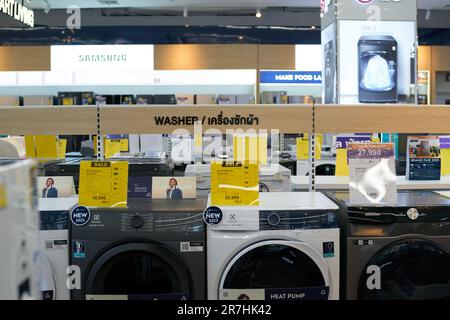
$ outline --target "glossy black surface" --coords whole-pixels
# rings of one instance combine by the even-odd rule
[[[316,264],[311,258],[301,251],[286,245],[265,245],[256,248],[243,255],[233,265],[226,276],[223,287],[225,289],[242,289],[247,288],[251,289],[268,288],[281,288],[320,287],[325,285],[325,281],[320,270]]]
[[[114,257],[104,264],[97,274],[97,277],[94,283],[94,293],[109,294],[164,294],[177,292],[181,292],[181,283],[173,268],[165,261],[159,257],[150,253],[137,251],[135,252],[127,252]]]
[[[380,269],[380,277],[381,285],[380,289],[369,289],[367,285],[368,278],[373,274],[363,274],[360,279],[358,293],[358,298],[368,300],[421,300],[450,299],[450,255],[446,250],[429,241],[417,240],[402,240],[394,243],[383,249],[369,261],[365,269],[366,271],[369,266],[378,266]],[[374,282],[369,279],[370,284]]]

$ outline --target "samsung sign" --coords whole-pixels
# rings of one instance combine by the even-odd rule
[[[13,0],[0,0],[0,11],[16,20],[21,22],[31,27],[34,27],[34,11]]]
[[[51,70],[54,71],[150,71],[154,70],[154,49],[153,45],[59,45],[51,47]]]
[[[322,80],[321,71],[261,71],[260,76],[260,83],[273,84],[281,83],[302,84],[321,84]]]

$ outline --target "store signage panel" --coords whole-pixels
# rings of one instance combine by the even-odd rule
[[[51,46],[51,70],[54,71],[150,71],[154,70],[154,45],[58,45],[56,46]]]
[[[13,19],[23,23],[32,28],[34,27],[34,11],[24,6],[24,5],[13,0],[0,0],[0,12],[10,16]]]
[[[337,7],[337,20],[360,20],[383,21],[415,21],[417,14],[417,1],[413,0],[338,0],[339,5]]]
[[[322,75],[321,71],[261,71],[260,76],[260,84],[284,84],[288,83],[295,84],[322,84]]]

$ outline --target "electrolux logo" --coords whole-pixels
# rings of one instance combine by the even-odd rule
[[[31,27],[34,27],[34,11],[13,0],[0,0],[0,11],[8,15],[14,19],[23,23]]]
[[[78,54],[79,62],[126,62],[127,60],[127,55],[125,54],[80,54],[79,56]]]

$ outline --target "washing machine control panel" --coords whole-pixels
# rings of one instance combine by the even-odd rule
[[[134,215],[131,219],[131,221],[130,222],[132,227],[136,229],[141,228],[144,224],[144,219],[139,215]]]
[[[160,213],[156,212],[152,213],[144,212],[145,213],[136,212],[134,213],[123,213],[121,221],[121,230],[127,232],[180,232],[184,233],[189,232],[199,232],[203,231],[203,222],[201,213],[196,214],[192,213],[183,213],[179,214],[167,213]]]
[[[137,212],[133,213],[123,213],[121,221],[121,231],[134,231],[151,232],[153,231],[154,217],[152,213],[144,213]]]
[[[335,228],[339,228],[339,221],[338,219],[339,211],[327,210],[320,211],[316,210],[311,211],[303,210],[281,211],[275,210],[259,211],[260,217],[260,230],[284,230],[307,229],[314,229]]]

